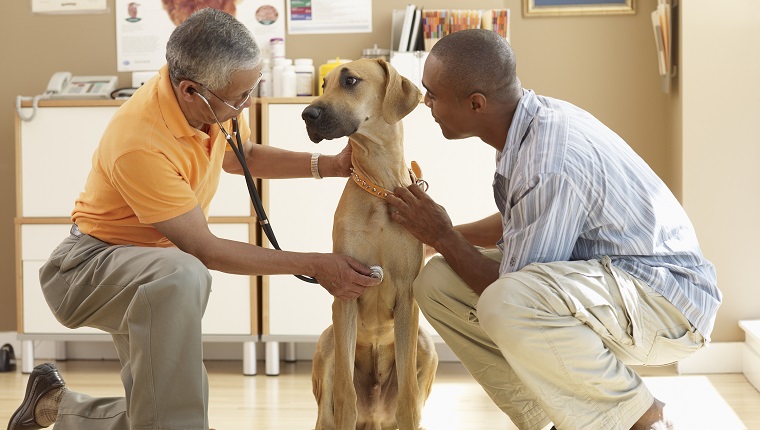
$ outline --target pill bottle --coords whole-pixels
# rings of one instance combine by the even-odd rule
[[[272,89],[272,93],[273,97],[283,97],[282,77],[285,66],[292,65],[292,60],[283,58],[274,58],[274,65],[272,69],[272,80],[273,84]]]
[[[261,72],[261,79],[258,86],[259,92],[259,97],[273,97],[273,92],[272,69],[270,66],[270,60],[266,58],[262,60],[263,64]]]
[[[281,58],[285,58],[285,43],[283,38],[276,37],[278,38],[270,38],[270,51],[272,59]]]
[[[352,61],[353,60],[341,59],[339,57],[329,60],[324,64],[320,65],[319,70],[319,76],[318,80],[316,84],[318,89],[318,95],[321,95],[323,92],[322,87],[325,76],[332,70],[342,64],[344,64]]]
[[[285,65],[282,74],[282,97],[296,97],[296,77],[295,66],[291,65]]]
[[[296,78],[296,96],[314,96],[314,75],[315,71],[312,59],[304,58],[294,59]]]

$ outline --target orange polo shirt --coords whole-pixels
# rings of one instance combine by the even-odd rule
[[[213,125],[209,135],[189,125],[175,97],[166,66],[155,77],[146,83],[118,109],[108,125],[92,158],[92,168],[87,179],[84,190],[76,201],[72,219],[82,231],[110,244],[128,244],[163,247],[174,246],[171,242],[151,225],[183,214],[200,205],[207,217],[209,205],[217,189],[227,143],[217,125]],[[246,142],[250,136],[250,129],[244,116],[240,115],[238,120],[242,141]],[[227,131],[232,132],[231,120],[223,124]]]

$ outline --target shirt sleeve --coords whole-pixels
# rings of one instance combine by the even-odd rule
[[[537,175],[524,187],[505,217],[502,241],[504,252],[500,267],[500,275],[516,271],[529,264],[539,262],[568,261],[588,213],[581,197],[573,185],[564,175],[557,173]]]
[[[155,151],[145,150],[134,150],[119,157],[114,164],[112,175],[113,184],[127,204],[132,208],[141,223],[150,224],[167,220],[186,213],[198,205],[198,200],[188,181],[174,165],[167,159],[165,155]]]

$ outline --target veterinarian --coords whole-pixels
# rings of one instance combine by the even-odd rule
[[[721,299],[713,265],[702,256],[693,228],[681,206],[663,182],[622,139],[593,116],[568,102],[538,95],[522,87],[516,73],[515,55],[507,42],[490,30],[467,30],[444,37],[432,48],[424,68],[425,102],[448,140],[476,136],[497,150],[493,188],[498,213],[481,221],[454,227],[444,209],[416,187],[397,188],[389,198],[391,217],[439,253],[423,269],[414,284],[414,294],[425,316],[493,400],[521,430],[555,427],[560,430],[588,429],[671,429],[663,402],[656,399],[629,365],[665,365],[685,358],[707,346]]]
[[[23,404],[13,415],[8,430],[37,429],[56,423],[56,429],[75,430],[104,429],[208,429],[208,380],[202,360],[201,321],[211,290],[210,269],[237,274],[298,274],[316,277],[323,287],[338,299],[354,299],[369,287],[379,284],[367,267],[350,258],[333,254],[283,252],[218,238],[209,231],[206,216],[222,170],[239,174],[241,168],[216,120],[231,131],[231,118],[238,117],[249,169],[261,178],[348,176],[351,156],[349,147],[335,156],[317,157],[249,143],[250,131],[241,110],[251,105],[251,94],[260,79],[260,51],[246,27],[228,14],[211,8],[196,12],[174,30],[166,47],[167,64],[115,113],[93,157],[93,167],[73,210],[71,235],[63,240],[40,271],[42,290],[57,319],[67,327],[96,327],[111,334],[122,365],[121,376],[127,397],[94,398],[68,390],[56,368],[50,364],[38,365],[30,376]]]

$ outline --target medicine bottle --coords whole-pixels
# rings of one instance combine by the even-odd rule
[[[259,90],[259,97],[273,97],[273,91],[272,70],[270,66],[270,60],[265,58],[262,62],[263,64],[261,72],[261,79],[258,86]]]
[[[285,65],[282,74],[282,97],[296,97],[296,77],[295,66],[291,65]]]
[[[274,65],[272,69],[272,80],[273,84],[272,91],[273,97],[283,97],[282,90],[282,82],[283,72],[286,65],[291,65],[293,60],[282,58],[274,58]]]
[[[270,50],[272,59],[281,58],[285,58],[285,43],[283,38],[276,37],[278,38],[270,38]]]
[[[296,77],[296,96],[314,96],[314,67],[312,59],[304,58],[300,58],[294,60]]]

